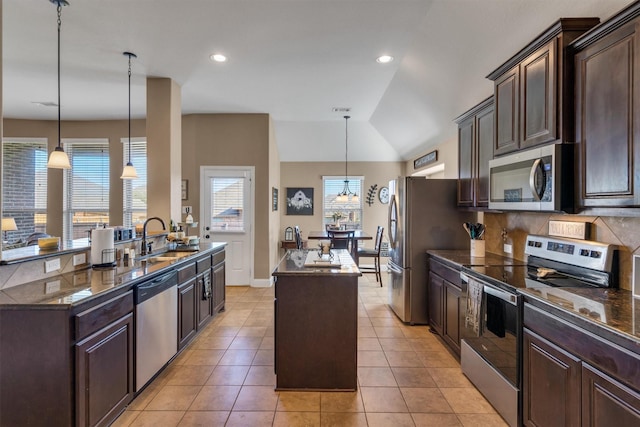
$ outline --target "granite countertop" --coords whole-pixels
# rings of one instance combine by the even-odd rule
[[[318,251],[314,249],[310,250],[305,249],[301,250],[295,249],[287,251],[285,255],[272,273],[273,276],[296,275],[322,275],[361,276],[362,274],[353,260],[349,252],[343,249],[335,250],[331,250],[332,256],[330,261],[323,262],[323,260],[318,258]],[[315,260],[319,261],[315,265]]]
[[[640,299],[634,297],[630,291],[622,289],[594,288],[570,288],[528,288],[520,290],[526,301],[540,308],[548,308],[550,313],[583,327],[594,333],[633,351],[640,354]]]
[[[524,288],[517,290],[525,296],[525,300],[543,310],[581,327],[603,338],[620,345],[640,355],[640,298],[634,298],[630,291],[622,289],[596,288]],[[485,258],[471,257],[469,250],[428,250],[428,254],[450,265],[459,269],[464,265],[527,265],[525,262],[504,257],[495,254],[487,253]]]
[[[201,243],[199,252],[194,250],[193,254],[185,257],[169,259],[163,257],[161,261],[153,261],[148,258],[140,260],[132,260],[125,264],[123,260],[118,260],[116,267],[104,268],[89,268],[12,287],[0,291],[0,307],[4,308],[30,306],[57,306],[64,308],[86,302],[93,298],[104,295],[105,293],[133,285],[162,271],[177,264],[191,260],[208,252],[214,252],[223,248],[227,243],[213,242],[215,243]]]
[[[428,250],[427,253],[431,256],[438,258],[446,263],[451,265],[456,268],[461,269],[463,265],[486,265],[525,265],[526,262],[518,260],[487,252],[485,257],[472,257],[470,254],[470,250]]]

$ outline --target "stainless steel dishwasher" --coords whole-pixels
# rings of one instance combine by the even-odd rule
[[[177,315],[177,272],[173,271],[142,283],[135,288],[136,353],[136,380],[135,387],[138,392],[177,352]]]

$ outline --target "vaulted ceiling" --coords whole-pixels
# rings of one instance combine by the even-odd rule
[[[132,63],[132,117],[145,117],[146,101],[145,84],[147,76],[173,78],[182,88],[182,113],[268,113],[273,117],[281,161],[343,161],[345,134],[343,112],[332,112],[333,107],[349,107],[349,161],[406,160],[440,143],[456,140],[455,116],[492,94],[492,83],[484,77],[560,17],[596,16],[604,20],[628,4],[629,0],[111,0],[71,0],[62,10],[61,95],[62,120],[122,119],[127,117],[127,58],[121,54],[127,50],[139,55]],[[37,104],[57,101],[57,25],[56,6],[48,0],[3,0],[3,117],[57,120],[57,108]],[[382,65],[374,60],[383,53],[394,56],[394,62]],[[212,62],[208,55],[221,52],[229,58],[225,63]]]

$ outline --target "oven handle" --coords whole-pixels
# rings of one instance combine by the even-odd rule
[[[508,292],[504,292],[497,289],[491,286],[485,285],[483,287],[483,291],[488,294],[496,297],[512,305],[517,306],[519,300],[519,296]]]

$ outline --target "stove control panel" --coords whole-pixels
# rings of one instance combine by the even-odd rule
[[[592,241],[562,238],[536,235],[528,235],[525,247],[525,254],[573,265],[611,273],[613,257],[616,246],[614,245]]]

